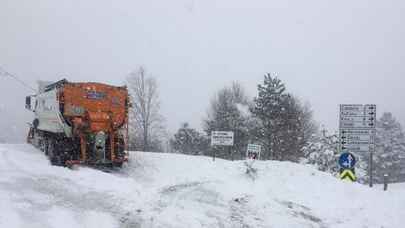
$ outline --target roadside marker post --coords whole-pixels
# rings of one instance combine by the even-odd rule
[[[388,174],[384,174],[384,180],[383,178],[384,184],[384,191],[387,191],[388,189],[388,179],[389,175]]]

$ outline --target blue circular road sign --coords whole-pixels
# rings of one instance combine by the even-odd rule
[[[353,169],[356,163],[356,159],[354,155],[350,153],[347,152],[342,154],[341,155],[339,159],[339,165],[343,168],[348,169]]]

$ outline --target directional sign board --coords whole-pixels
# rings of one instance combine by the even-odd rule
[[[340,105],[340,129],[374,129],[376,124],[376,105]]]
[[[247,159],[251,159],[258,160],[260,159],[261,150],[261,146],[260,145],[252,144],[248,144],[247,148],[247,152],[246,155]]]
[[[234,144],[234,132],[230,131],[212,131],[211,134],[211,145],[214,146],[233,146]]]
[[[345,140],[354,141],[366,141],[368,142],[372,140],[372,135],[374,134],[374,130],[357,130],[341,129],[340,131],[341,139]]]
[[[374,147],[373,145],[341,145],[341,150],[343,151],[360,152],[368,152],[373,151]]]
[[[376,122],[376,105],[366,105],[351,104],[347,105],[340,105],[340,129],[339,133],[340,139],[340,151],[359,152],[369,152],[373,151],[374,147],[374,143]]]

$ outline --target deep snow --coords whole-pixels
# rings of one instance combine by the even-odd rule
[[[235,227],[302,227],[382,228],[398,228],[405,227],[405,188],[396,187],[394,191],[383,192],[380,188],[371,189],[365,186],[340,181],[328,174],[317,171],[311,167],[285,162],[260,161],[253,165],[258,171],[256,180],[245,174],[246,168],[243,161],[233,162],[216,159],[214,163],[211,158],[180,155],[132,152],[129,164],[119,171],[108,173],[85,167],[79,167],[74,170],[51,166],[43,154],[29,145],[0,145],[0,227],[59,227],[98,227]]]

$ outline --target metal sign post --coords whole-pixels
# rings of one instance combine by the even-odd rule
[[[372,104],[368,104],[364,105],[360,104],[344,104],[340,106],[339,129],[339,137],[340,141],[339,152],[364,153],[369,153],[369,182],[371,188],[373,185],[373,155],[375,148],[376,122],[376,105]]]
[[[372,188],[373,186],[373,153],[375,152],[370,152],[369,155],[369,187]]]

